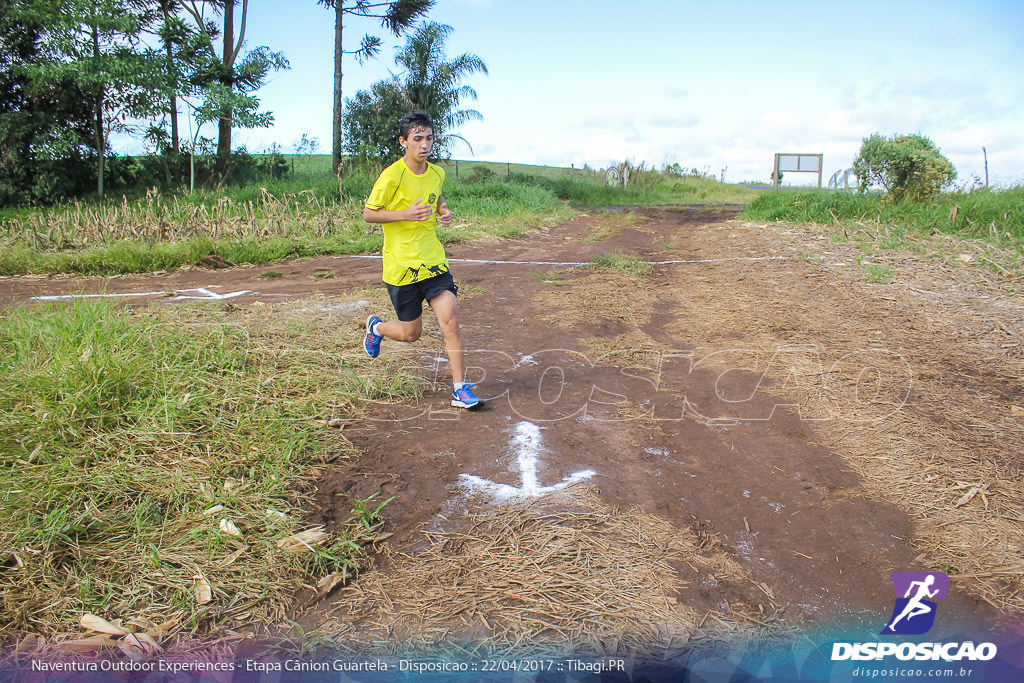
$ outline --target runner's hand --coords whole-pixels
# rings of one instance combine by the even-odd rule
[[[405,210],[405,220],[416,221],[424,221],[429,219],[433,212],[433,206],[429,204],[423,204],[423,199],[418,199]]]
[[[448,208],[445,202],[442,200],[439,205],[438,214],[438,221],[442,226],[447,227],[451,225],[453,213]]]

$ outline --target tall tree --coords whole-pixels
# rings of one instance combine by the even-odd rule
[[[221,120],[223,111],[230,109],[232,113],[232,126],[242,128],[269,127],[273,122],[272,113],[259,111],[259,102],[256,97],[232,91],[217,81],[198,92],[198,97],[195,101],[187,98],[183,100],[191,110],[195,125],[189,147],[190,163],[190,175],[189,188],[194,190],[195,174],[195,156],[198,149],[205,146],[206,139],[201,137],[200,133],[204,124]],[[214,172],[219,182],[223,182],[224,176]]]
[[[259,46],[242,55],[248,12],[248,0],[242,0],[237,35],[235,31],[235,10],[238,0],[209,0],[199,4],[194,0],[179,0],[179,4],[193,19],[207,49],[205,65],[198,69],[193,79],[195,85],[208,91],[219,104],[217,159],[215,173],[222,180],[227,174],[231,151],[232,128],[241,124],[234,110],[239,97],[251,103],[249,95],[263,85],[268,74],[272,71],[290,68],[288,61],[281,52],[272,52],[267,46]],[[222,30],[206,18],[201,5],[209,5],[216,12],[221,12],[223,17]],[[222,49],[219,56],[214,43],[219,33],[222,38]],[[204,97],[205,103],[213,100],[209,97]],[[219,87],[210,89],[215,84]]]
[[[174,76],[178,71],[174,53],[176,44],[181,42],[184,25],[175,14],[176,4],[175,0],[158,0],[162,20],[159,31],[160,38],[164,46],[166,61],[167,74]],[[171,130],[171,149],[176,156],[179,152],[178,109],[177,102],[178,87],[172,87],[168,93],[168,114]]]
[[[179,0],[152,0],[158,17],[154,36],[163,47],[165,86],[165,109],[158,124],[154,124],[147,130],[145,138],[153,142],[166,168],[168,158],[173,164],[173,182],[181,182],[181,142],[179,120],[179,98],[189,95],[193,87],[191,80],[197,68],[197,61],[206,54],[204,37],[181,16],[181,4]],[[168,177],[172,175],[167,168]]]
[[[488,73],[486,65],[476,54],[465,53],[448,60],[446,43],[454,29],[450,26],[431,22],[423,22],[408,36],[405,45],[397,51],[395,62],[405,70],[398,77],[404,95],[410,107],[430,113],[435,123],[436,156],[450,156],[450,141],[454,139],[469,143],[453,131],[470,121],[481,121],[483,117],[478,110],[460,108],[463,99],[476,101],[477,92],[463,81],[473,73]]]
[[[26,8],[27,14],[47,28],[40,38],[40,62],[25,69],[33,93],[45,92],[54,82],[71,82],[84,93],[92,110],[92,144],[97,154],[97,194],[102,197],[104,193],[104,163],[108,139],[112,132],[129,130],[131,120],[151,116],[159,107],[163,89],[163,77],[158,53],[140,45],[140,35],[153,18],[144,0],[59,0],[48,3],[34,3]]]
[[[178,119],[178,95],[186,89],[185,76],[182,61],[189,62],[193,61],[197,52],[195,46],[191,44],[195,37],[195,32],[190,30],[188,26],[177,13],[180,3],[176,0],[157,0],[161,19],[159,27],[159,37],[163,45],[166,64],[166,72],[170,82],[167,94],[167,115],[169,120],[171,140],[170,147],[176,157],[180,152],[180,141]]]
[[[45,29],[44,17],[25,12],[31,0],[0,0],[0,206],[22,203],[48,202],[60,198],[73,196],[87,190],[90,174],[82,152],[90,141],[92,110],[84,94],[72,79],[50,82],[47,87],[30,88],[29,75],[41,62],[40,42]]]
[[[336,174],[342,161],[343,142],[342,119],[345,106],[342,87],[344,54],[354,54],[360,62],[376,56],[379,52],[381,41],[379,37],[368,34],[364,35],[359,50],[345,52],[343,45],[343,32],[346,15],[380,19],[383,26],[397,36],[411,27],[416,20],[432,8],[435,0],[317,0],[319,4],[334,10],[335,16],[334,77],[334,93],[332,119],[332,168]]]

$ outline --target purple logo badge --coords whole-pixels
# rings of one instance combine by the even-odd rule
[[[931,629],[934,623],[937,607],[937,600],[945,600],[949,585],[949,578],[944,572],[894,572],[889,575],[893,583],[896,597],[893,612],[886,626],[880,634],[916,635],[925,633]]]

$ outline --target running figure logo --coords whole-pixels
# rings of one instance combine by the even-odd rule
[[[917,635],[925,633],[933,627],[937,608],[936,600],[945,600],[949,585],[949,578],[944,572],[892,572],[890,576],[894,586],[896,597],[892,616],[881,634]]]

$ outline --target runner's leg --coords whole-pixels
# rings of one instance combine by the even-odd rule
[[[428,302],[435,313],[444,338],[444,345],[452,375],[453,383],[464,382],[464,348],[458,321],[457,303],[455,293],[445,290],[436,296]]]
[[[420,337],[422,333],[422,316],[412,321],[408,321],[392,320],[380,323],[377,329],[379,334],[396,341],[411,342],[417,341]]]

